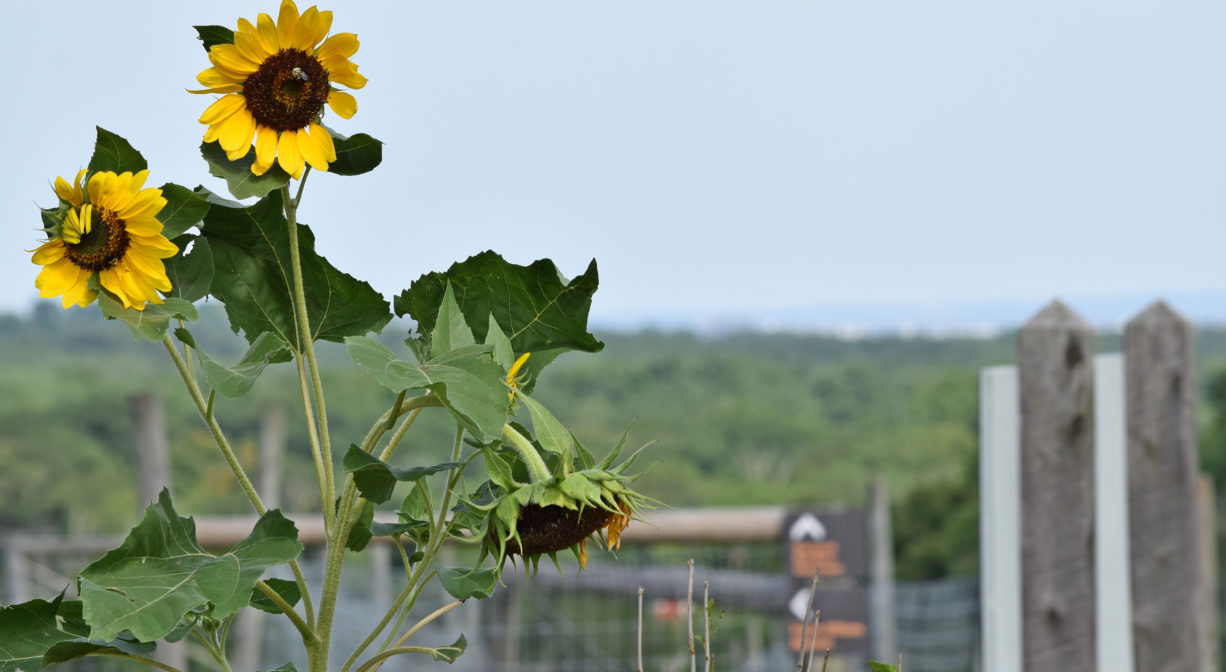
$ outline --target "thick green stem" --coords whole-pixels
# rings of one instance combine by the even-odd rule
[[[533,483],[540,483],[550,481],[553,477],[543,460],[530,441],[508,424],[503,426],[502,435],[503,439],[519,452],[529,470]]]
[[[297,350],[300,359],[305,357],[313,394],[314,408],[318,421],[318,434],[324,469],[324,475],[320,482],[321,497],[325,503],[323,512],[326,528],[330,530],[334,524],[335,484],[333,470],[333,460],[323,388],[313,344],[313,340],[306,303],[296,217],[298,203],[301,198],[306,174],[300,183],[297,198],[291,199],[288,184],[282,187],[283,207],[287,222],[287,233],[291,271],[291,297],[293,302],[300,346]],[[305,408],[308,416],[311,408]]]
[[[308,441],[310,446],[318,482],[320,486],[321,507],[325,521],[325,534],[334,526],[332,515],[335,504],[331,500],[323,484],[328,481],[328,471],[325,465],[325,460],[319,439],[312,406],[306,370],[302,358],[298,356],[295,360],[298,374],[299,386],[307,428]]]

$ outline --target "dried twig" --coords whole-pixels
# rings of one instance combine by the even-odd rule
[[[805,650],[804,643],[804,637],[805,631],[815,598],[816,590],[820,579],[819,572],[815,571],[813,577],[808,601],[802,622],[802,626],[797,664],[796,668],[798,672],[803,671]]]
[[[692,558],[688,561],[689,571],[689,584],[687,598],[687,612],[689,647],[689,651],[691,658],[691,672],[696,672],[696,652],[694,639],[693,620],[693,588],[694,566],[694,561]]]
[[[821,614],[821,610],[815,610],[814,617],[813,628],[808,649],[808,654],[807,669],[812,672],[813,668],[813,657],[816,649],[817,635],[820,624]]]
[[[637,672],[643,672],[643,650],[642,643],[643,621],[643,602],[644,588],[640,586],[638,589],[638,620],[637,643]]]

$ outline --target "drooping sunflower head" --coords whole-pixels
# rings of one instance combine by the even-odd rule
[[[548,556],[557,564],[556,553],[569,549],[577,558],[581,568],[587,565],[587,542],[594,538],[610,551],[619,550],[622,533],[633,519],[638,519],[643,510],[654,506],[657,502],[631,489],[630,484],[636,477],[625,473],[637,458],[637,453],[617,467],[610,467],[621,446],[598,465],[576,442],[577,451],[573,456],[573,469],[562,459],[553,460],[553,478],[543,482],[525,483],[521,465],[508,464],[507,468],[490,468],[490,461],[506,460],[487,454],[487,467],[492,479],[479,489],[480,502],[467,505],[483,512],[483,522],[473,535],[481,540],[484,550],[495,559],[500,568],[507,559],[518,555],[535,570],[541,556]]]
[[[147,170],[134,173],[97,172],[86,179],[87,170],[81,170],[71,184],[62,177],[57,177],[54,188],[60,202],[59,208],[49,212],[54,223],[47,230],[49,239],[33,252],[32,262],[43,267],[35,282],[43,299],[60,296],[64,307],[90,305],[98,296],[90,282],[96,278],[97,285],[113,294],[128,308],[143,310],[147,303],[164,303],[157,290],[168,291],[172,288],[163,261],[179,251],[162,233],[163,227],[157,216],[167,202],[160,189],[142,189],[148,175]]]
[[[205,89],[191,92],[222,94],[199,118],[208,127],[203,140],[218,142],[231,162],[248,155],[254,138],[256,157],[251,169],[256,176],[266,173],[276,161],[289,175],[300,178],[305,165],[324,171],[337,158],[332,138],[320,122],[325,105],[342,118],[351,118],[358,107],[352,95],[336,88],[337,84],[353,89],[363,88],[367,80],[349,59],[360,46],[354,33],[338,33],[328,36],[332,21],[332,12],[311,7],[300,14],[293,0],[283,0],[276,23],[268,14],[259,14],[255,24],[240,18],[231,44],[214,44],[207,54],[212,65],[196,77]]]

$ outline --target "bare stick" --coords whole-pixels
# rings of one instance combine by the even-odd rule
[[[820,609],[814,612],[813,630],[808,651],[807,669],[811,672],[813,669],[813,658],[815,653],[817,640],[817,635],[820,623],[821,613]]]
[[[641,585],[638,589],[638,620],[637,643],[637,672],[643,672],[643,652],[642,643],[643,621],[643,601],[644,589]]]
[[[688,631],[689,651],[691,658],[691,672],[696,672],[696,652],[694,639],[693,620],[693,588],[694,566],[694,561],[692,558],[688,561],[689,571],[689,583],[687,597],[687,611]]]
[[[704,600],[703,604],[704,624],[704,640],[705,668],[708,672],[712,669],[712,664],[710,646],[710,611],[709,588],[709,581],[704,581]]]
[[[808,602],[804,614],[804,618],[802,622],[802,626],[797,664],[796,669],[801,672],[804,666],[804,637],[805,631],[815,598],[816,590],[820,579],[818,571],[814,571]]]
[[[826,672],[829,659],[830,655],[830,650],[828,647],[825,651],[825,655],[823,663],[822,672]]]

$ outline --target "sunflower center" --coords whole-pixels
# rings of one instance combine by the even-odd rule
[[[91,218],[92,222],[91,231],[82,234],[80,242],[75,244],[66,244],[67,256],[72,263],[85,270],[98,271],[109,269],[122,260],[130,244],[130,239],[122,220],[117,217],[115,212],[94,206]]]
[[[243,87],[243,94],[250,112],[259,125],[281,131],[295,130],[306,127],[322,109],[330,92],[330,85],[327,71],[315,57],[300,49],[283,49],[265,60],[256,72],[249,76]]]

